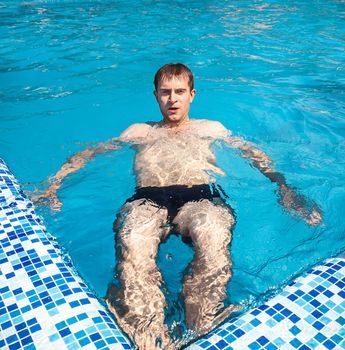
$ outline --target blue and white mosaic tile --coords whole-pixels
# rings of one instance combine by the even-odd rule
[[[5,163],[0,158],[0,349],[69,349],[132,349],[129,341],[103,307],[68,263],[61,258],[60,250],[53,238],[48,236],[40,219],[35,213],[32,204],[22,191],[17,181],[8,169]],[[263,305],[231,320],[187,348],[191,350],[246,349],[345,349],[345,261],[344,256],[327,261],[324,265],[315,268],[289,285],[284,291]]]
[[[56,245],[47,235],[40,219],[33,211],[33,206],[21,190],[19,185],[0,158],[0,339],[0,349],[78,349],[84,347],[91,349],[131,349],[130,343],[107,313],[105,309],[88,289],[83,282],[63,260]]]
[[[318,349],[345,349],[345,259],[336,258],[330,260],[324,265],[313,269],[306,275],[299,278],[284,289],[284,291],[263,305],[221,326],[207,336],[188,347],[189,350],[248,349],[254,350],[261,349],[299,349],[303,350]]]

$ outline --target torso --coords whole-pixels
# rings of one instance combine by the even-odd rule
[[[204,120],[192,120],[187,124],[172,128],[163,126],[159,123],[152,125],[142,124],[138,124],[134,133],[126,135],[127,140],[136,146],[137,152],[134,165],[137,178],[137,187],[149,187],[153,186],[157,187],[177,185],[183,185],[190,186],[210,183],[215,181],[215,174],[224,175],[224,172],[215,165],[216,160],[211,148],[211,144],[218,138],[224,138],[226,132],[224,127],[219,128],[220,123]]]

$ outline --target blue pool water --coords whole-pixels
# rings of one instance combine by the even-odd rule
[[[152,94],[154,73],[163,63],[181,61],[190,66],[195,73],[197,96],[192,106],[191,117],[219,120],[234,133],[256,143],[275,160],[277,169],[285,174],[288,182],[321,205],[324,214],[323,225],[312,228],[283,211],[277,204],[275,186],[231,150],[219,148],[217,152],[218,162],[229,175],[218,180],[230,197],[229,203],[236,209],[237,223],[231,248],[234,275],[229,285],[229,302],[253,305],[273,294],[286,282],[310,266],[345,249],[344,214],[344,153],[345,75],[344,71],[345,3],[341,1],[181,1],[60,1],[2,2],[0,8],[1,99],[0,154],[29,191],[58,170],[67,157],[93,143],[116,136],[131,123],[160,119],[160,114]],[[125,148],[114,153],[100,156],[79,172],[69,177],[59,193],[64,205],[60,213],[52,213],[46,208],[40,209],[49,230],[68,251],[77,269],[100,298],[104,295],[116,262],[112,226],[116,212],[133,191],[132,150]],[[170,319],[179,319],[172,311],[181,308],[178,298],[183,272],[194,252],[174,236],[162,245],[158,260],[167,284]]]

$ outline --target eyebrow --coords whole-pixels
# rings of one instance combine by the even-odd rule
[[[169,88],[165,87],[160,87],[159,90],[164,90],[162,91],[169,90],[167,91],[174,90],[181,90],[186,91],[187,89],[182,87],[178,87],[174,89]]]

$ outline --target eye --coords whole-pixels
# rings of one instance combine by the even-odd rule
[[[178,94],[182,94],[187,90],[183,89],[179,89],[175,92]]]

